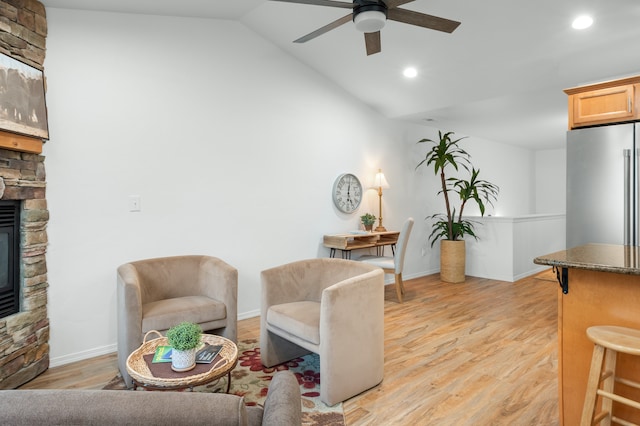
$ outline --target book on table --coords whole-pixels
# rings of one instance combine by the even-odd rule
[[[171,362],[172,346],[161,346],[156,347],[153,359],[152,358],[152,363],[160,363]]]
[[[213,345],[206,343],[203,348],[199,350],[196,354],[196,363],[210,363],[214,360],[216,356],[222,349],[222,345]]]

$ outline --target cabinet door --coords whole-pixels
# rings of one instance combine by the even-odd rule
[[[578,93],[570,96],[569,100],[570,118],[570,127],[572,128],[590,125],[620,122],[634,119],[637,115],[635,101],[635,84],[626,85]]]

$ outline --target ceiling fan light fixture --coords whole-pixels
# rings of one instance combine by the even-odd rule
[[[353,21],[358,31],[365,33],[374,33],[380,31],[385,25],[387,17],[385,7],[380,5],[369,5],[363,6],[354,11]]]

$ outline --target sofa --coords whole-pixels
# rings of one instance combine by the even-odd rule
[[[301,422],[301,400],[299,384],[291,371],[283,371],[275,374],[270,384],[264,408],[257,406],[246,407],[243,398],[235,395],[212,393],[188,392],[109,390],[80,390],[76,389],[54,390],[0,390],[0,425],[19,425],[166,425],[214,425],[218,426],[245,425],[299,426]]]

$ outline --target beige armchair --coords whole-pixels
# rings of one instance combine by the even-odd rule
[[[298,261],[263,271],[261,275],[262,287],[260,347],[262,363],[270,367],[312,352],[319,354],[320,368],[321,400],[331,406],[379,384],[383,378],[384,354],[384,275],[381,269],[364,263],[340,259],[323,258]]]
[[[218,258],[206,256],[177,256],[142,260],[121,265],[117,271],[117,289],[118,363],[120,371],[128,387],[132,387],[132,381],[126,370],[126,361],[129,355],[142,344],[144,336],[149,330],[156,330],[164,334],[170,327],[185,321],[197,323],[205,330],[237,342],[237,270]]]

